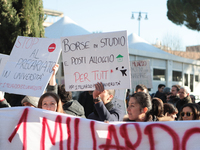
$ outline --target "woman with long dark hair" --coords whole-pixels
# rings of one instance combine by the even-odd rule
[[[127,110],[128,112],[128,118],[124,119],[124,121],[134,121],[138,122],[145,121],[152,121],[152,116],[150,115],[150,111],[152,107],[151,100],[151,98],[149,94],[143,92],[140,92],[136,93],[132,95],[131,96],[129,101]]]

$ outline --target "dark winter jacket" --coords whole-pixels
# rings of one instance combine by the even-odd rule
[[[181,99],[177,96],[170,96],[170,100],[166,103],[171,103],[172,104],[176,107],[177,102]]]
[[[112,102],[110,102],[105,105],[104,104],[101,100],[99,103],[94,104],[95,110],[95,111],[91,113],[88,117],[88,119],[90,119],[100,121],[105,121],[105,120],[110,122],[111,121],[122,121],[123,119],[123,113],[118,109],[114,108]]]
[[[88,115],[92,113],[94,109],[93,95],[92,97],[91,93],[90,95],[88,91],[85,91],[79,95],[78,102],[83,106],[86,118],[88,118]]]
[[[162,103],[166,103],[166,97],[164,93],[160,93],[158,90],[154,96],[155,97],[159,98],[164,102]]]
[[[188,103],[192,103],[192,101],[190,97],[191,96],[188,96],[183,99],[181,99],[177,102],[176,106],[178,110],[179,114],[180,113],[182,106]]]

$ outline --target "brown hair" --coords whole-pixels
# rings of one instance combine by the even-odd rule
[[[199,119],[200,113],[200,107],[197,105],[199,104],[189,103],[184,105],[183,106],[181,109],[180,113],[181,113],[184,107],[188,107],[191,108],[192,111],[194,115],[193,118],[193,120],[199,120],[200,118]],[[179,120],[183,120],[180,114],[179,116]]]
[[[152,104],[151,115],[154,115],[158,117],[162,117],[163,116],[164,108],[163,101],[159,98],[154,97],[152,100]]]
[[[174,86],[177,90],[178,92],[180,90],[180,86],[178,85],[172,85],[173,88]]]
[[[57,107],[56,112],[64,113],[62,106],[62,105],[61,101],[59,97],[56,93],[50,92],[46,92],[48,93],[44,93],[40,98],[38,104],[38,108],[41,108],[42,110],[42,102],[44,99],[45,98],[50,96],[54,98],[57,103]]]
[[[178,112],[177,108],[172,104],[170,103],[164,103],[164,115],[167,113],[171,115],[172,114],[177,114]]]

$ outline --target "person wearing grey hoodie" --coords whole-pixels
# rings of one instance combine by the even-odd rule
[[[21,104],[23,105],[21,106],[26,106],[37,107],[38,106],[39,98],[40,97],[26,96],[22,99]]]

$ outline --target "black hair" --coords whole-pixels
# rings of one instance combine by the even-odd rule
[[[138,93],[134,93],[134,94],[130,96],[133,97],[134,97],[139,105],[140,105],[140,108],[141,110],[146,107],[148,108],[148,113],[152,108],[151,98],[150,95],[144,92],[136,92]]]
[[[142,84],[138,84],[136,87],[135,91],[138,92],[139,88],[142,92],[143,91],[146,89],[148,92],[148,90],[146,86]]]
[[[164,86],[165,88],[165,85],[163,84],[159,84],[158,87],[159,89],[163,87]]]

